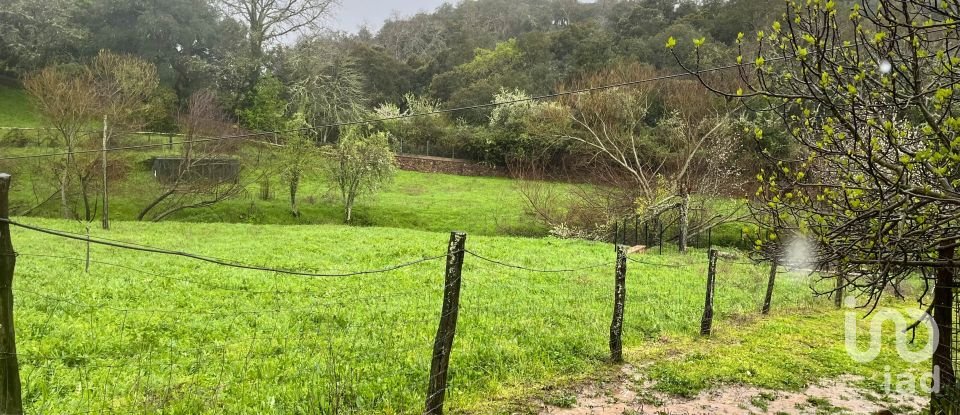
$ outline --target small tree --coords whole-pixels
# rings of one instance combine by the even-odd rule
[[[306,130],[309,126],[302,113],[296,113],[291,120],[287,122],[283,136],[284,140],[279,159],[281,177],[289,184],[289,196],[291,212],[294,217],[300,217],[297,196],[301,182],[304,178],[316,169],[318,158],[318,149],[316,143],[308,135]]]
[[[202,171],[204,166],[221,159],[242,155],[237,140],[225,138],[211,140],[198,143],[192,142],[201,138],[222,137],[240,134],[224,116],[217,103],[217,98],[211,91],[198,91],[191,97],[186,113],[180,117],[178,121],[185,136],[184,143],[180,149],[181,155],[175,174],[159,182],[159,186],[147,205],[143,207],[138,215],[137,220],[161,221],[174,214],[186,210],[213,206],[220,202],[243,194],[246,190],[246,183],[241,183],[240,177],[205,177]],[[257,180],[259,176],[251,179]]]
[[[345,129],[337,146],[331,150],[326,168],[326,172],[332,182],[334,182],[343,202],[345,211],[345,221],[350,223],[355,200],[362,195],[376,192],[385,183],[391,180],[395,169],[394,156],[389,146],[389,134],[384,132],[370,133],[358,127],[350,127]]]
[[[101,165],[102,169],[102,186],[103,190],[102,225],[103,229],[109,229],[109,202],[108,149],[113,139],[120,134],[136,131],[148,122],[150,108],[153,104],[151,101],[159,87],[159,78],[155,66],[135,56],[115,54],[105,50],[100,52],[90,65],[99,106],[99,112],[103,120]]]
[[[93,76],[85,66],[72,66],[49,67],[27,76],[24,81],[24,85],[39,110],[61,138],[66,156],[62,165],[55,166],[59,169],[59,179],[61,212],[62,218],[69,219],[75,216],[71,207],[70,194],[74,179],[80,173],[75,152],[85,144],[84,129],[95,119],[98,112],[98,101]]]
[[[274,141],[280,139],[273,132],[284,129],[287,122],[286,117],[288,109],[288,104],[283,97],[285,90],[284,86],[280,80],[274,77],[265,77],[260,79],[254,89],[249,106],[239,111],[238,115],[245,126],[251,129],[268,133],[267,139]],[[270,174],[263,174],[259,184],[260,189],[259,194],[260,199],[265,200],[271,199],[271,184],[272,178]],[[268,165],[266,170],[271,170]]]

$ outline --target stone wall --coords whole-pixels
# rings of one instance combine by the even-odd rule
[[[440,173],[467,176],[487,176],[504,177],[508,176],[508,172],[503,168],[485,163],[481,163],[468,160],[437,157],[429,156],[407,155],[396,155],[396,162],[400,169],[405,170],[432,173]]]

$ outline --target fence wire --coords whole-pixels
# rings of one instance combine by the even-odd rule
[[[16,297],[19,349],[15,356],[20,362],[28,413],[61,414],[86,413],[261,413],[422,412],[427,384],[437,376],[449,375],[446,387],[439,391],[455,403],[470,391],[485,390],[490,379],[506,383],[522,381],[516,370],[535,358],[538,377],[573,375],[607,359],[615,260],[614,252],[585,254],[583,260],[563,259],[572,266],[547,269],[530,265],[535,259],[508,260],[468,249],[409,261],[381,269],[343,273],[322,273],[257,265],[203,255],[7,221],[12,225],[77,244],[44,251],[28,247],[18,254]],[[626,347],[663,336],[695,334],[702,320],[707,266],[705,259],[691,254],[688,261],[660,262],[633,256],[627,258],[627,299],[623,329]],[[759,308],[762,269],[746,263],[719,261],[713,319],[722,322]],[[450,372],[431,373],[437,322],[457,312],[459,319]],[[443,297],[442,266],[465,254],[460,301],[446,316],[437,312]],[[401,278],[382,280],[370,278],[264,278],[272,274],[340,276],[382,275],[396,270]],[[188,265],[173,272],[153,266],[156,254]],[[86,256],[67,253],[90,246],[100,247]],[[588,260],[609,254],[607,261]]]

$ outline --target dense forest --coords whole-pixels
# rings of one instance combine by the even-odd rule
[[[277,22],[275,28],[257,30],[257,24],[230,7],[233,1],[217,0],[14,0],[0,12],[0,70],[15,80],[43,67],[87,62],[103,50],[138,56],[156,66],[163,90],[154,98],[165,110],[157,114],[175,114],[197,90],[215,90],[223,106],[249,129],[279,129],[275,120],[251,114],[251,110],[263,112],[272,93],[288,104],[287,113],[302,111],[313,126],[355,119],[376,108],[404,112],[429,108],[454,108],[489,103],[502,94],[545,95],[592,74],[640,62],[659,72],[677,72],[676,60],[662,47],[670,35],[680,39],[707,38],[709,47],[702,52],[708,61],[729,61],[738,32],[754,32],[783,11],[781,2],[774,0],[731,0],[683,1],[663,0],[578,2],[574,0],[479,0],[444,5],[433,12],[388,20],[376,34],[363,28],[357,33],[336,33],[323,28],[322,20]],[[450,127],[488,124],[492,109],[455,111],[446,122]],[[512,149],[477,144],[469,152],[498,161]],[[329,17],[335,5],[330,1],[304,1],[315,9],[316,17]],[[172,117],[157,117],[150,124],[152,130],[176,129]],[[660,106],[649,117],[670,111]],[[435,148],[445,141],[436,136]],[[488,136],[476,142],[496,140]]]
[[[584,194],[555,195],[530,185],[522,190],[537,216],[551,227],[571,227],[584,237],[602,237],[610,221],[636,214],[656,218],[680,205],[683,219],[691,205],[717,197],[745,195],[743,185],[767,160],[754,150],[759,143],[767,155],[790,152],[783,130],[762,114],[747,112],[743,105],[708,92],[693,76],[674,77],[686,71],[680,63],[698,60],[705,66],[727,66],[739,52],[741,33],[758,31],[785,11],[780,0],[637,1],[485,0],[448,3],[431,12],[390,19],[375,33],[363,28],[356,33],[335,32],[323,27],[338,6],[335,0],[13,0],[0,17],[0,69],[14,83],[22,82],[47,119],[55,123],[66,148],[100,148],[100,138],[85,141],[75,132],[109,118],[117,136],[108,145],[117,145],[128,131],[180,132],[190,136],[222,134],[226,131],[281,132],[259,137],[285,146],[277,166],[259,180],[263,196],[271,193],[269,182],[279,180],[290,190],[291,211],[297,216],[298,189],[320,163],[312,144],[340,142],[342,137],[379,137],[393,152],[470,159],[507,169],[516,178],[562,178],[601,185]],[[190,160],[238,156],[234,147],[205,146],[206,155],[184,154]],[[238,187],[197,190],[215,201],[236,196]],[[58,178],[63,216],[68,216],[68,169]],[[346,158],[374,154],[368,144],[339,155]],[[96,184],[93,178],[76,177],[85,196]],[[690,230],[699,233],[730,216],[721,215]],[[760,143],[752,138],[757,125],[766,128],[768,139]],[[691,46],[668,51],[664,46],[677,38]],[[158,202],[171,193],[177,186],[158,192]],[[137,218],[151,218],[151,202]],[[344,192],[348,218],[353,198]],[[717,82],[736,82],[718,71]],[[71,128],[64,128],[63,117],[75,120]],[[344,126],[363,121],[362,131]],[[63,91],[76,91],[69,100]]]

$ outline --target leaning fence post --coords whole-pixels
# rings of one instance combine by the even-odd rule
[[[626,276],[627,247],[623,245],[616,246],[617,259],[615,273],[614,307],[612,321],[610,329],[610,338],[609,343],[611,358],[612,362],[619,363],[623,361],[622,352],[622,331],[623,325],[626,290],[626,286],[625,282]]]
[[[458,314],[461,282],[461,273],[465,251],[466,234],[461,232],[452,232],[449,240],[442,311],[435,340],[426,401],[425,414],[432,415],[439,415],[443,413],[443,407],[447,385],[448,366],[455,333]]]
[[[9,223],[5,221],[0,221],[0,358],[2,362],[0,368],[0,410],[4,414],[23,414],[21,391],[21,385],[15,339],[13,312],[13,297],[12,288],[16,258],[12,243]],[[8,198],[11,179],[10,174],[0,173],[0,219],[9,220],[9,203]]]
[[[771,266],[768,280],[768,284],[762,308],[762,314],[768,314],[770,310],[775,283],[775,280],[778,268],[778,258],[775,254],[771,262]]]
[[[712,330],[712,322],[714,314],[713,310],[717,257],[718,257],[718,252],[715,248],[711,248],[708,253],[709,264],[708,269],[706,292],[705,301],[704,312],[702,317],[700,335],[710,335]]]

